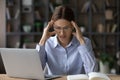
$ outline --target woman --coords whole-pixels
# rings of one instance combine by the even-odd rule
[[[42,36],[39,43],[36,48],[39,52],[42,64],[43,69],[44,69],[46,65],[47,71],[46,69],[46,74],[51,75],[65,75],[76,74],[87,73],[92,72],[97,70],[96,61],[92,48],[90,40],[87,38],[82,36],[82,34],[78,26],[75,22],[73,10],[66,6],[58,6],[57,8],[56,6],[55,12],[54,12],[50,22],[48,24],[46,28],[45,28]],[[52,28],[55,30],[51,32],[50,29]],[[56,36],[53,36],[54,35]]]

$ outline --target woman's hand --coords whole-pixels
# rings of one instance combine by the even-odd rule
[[[47,39],[51,36],[55,34],[55,31],[51,32],[49,32],[49,29],[53,27],[52,24],[53,26],[54,21],[50,21],[47,26],[47,27],[44,28],[43,34],[39,43],[40,45],[44,45]]]
[[[73,32],[73,35],[76,36],[76,37],[82,46],[83,43],[84,44],[85,44],[84,37],[83,39],[82,32],[81,33],[80,29],[77,24],[73,21],[71,21],[71,23],[75,29],[75,32]]]

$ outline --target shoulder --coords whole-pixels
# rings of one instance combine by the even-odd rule
[[[46,42],[46,44],[54,44],[56,41],[56,37],[54,36],[50,37]]]
[[[91,39],[90,39],[87,37],[83,38],[85,39],[85,45],[89,47],[88,48],[92,49],[90,48],[92,48],[92,44]]]
[[[54,42],[55,38],[55,36],[51,36],[47,41],[48,42]]]
[[[88,37],[84,37],[85,42],[87,43],[91,43],[91,41]]]
[[[88,37],[84,36],[83,37],[84,39],[86,44],[91,43],[91,41]],[[80,44],[77,38],[75,37],[73,37],[73,43],[76,44],[80,45]]]
[[[89,38],[84,36],[85,41],[91,41]]]

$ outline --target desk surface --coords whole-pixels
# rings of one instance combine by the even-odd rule
[[[5,74],[0,74],[0,80],[28,80],[30,79],[25,79],[15,78],[11,78],[9,77]],[[120,80],[120,75],[109,75],[110,79],[113,80]],[[66,80],[66,76],[63,76],[65,77],[54,79],[55,80]]]

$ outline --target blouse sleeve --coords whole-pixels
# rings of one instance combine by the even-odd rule
[[[45,46],[41,46],[38,44],[37,43],[36,48],[39,54],[42,65],[43,70],[44,69],[46,64],[47,59],[46,55]]]
[[[94,57],[94,53],[92,47],[91,42],[87,37],[85,40],[85,44],[84,45],[80,45],[78,48],[79,51],[83,62],[85,71],[86,73],[93,72],[97,71],[98,67],[95,56]]]

